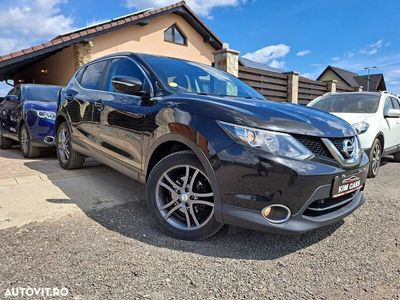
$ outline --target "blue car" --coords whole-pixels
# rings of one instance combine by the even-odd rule
[[[0,149],[6,149],[11,148],[13,144],[20,144],[23,156],[27,158],[34,158],[40,156],[41,149],[46,148],[55,147],[54,129],[58,95],[61,88],[60,86],[29,84],[22,84],[14,87],[8,94],[0,104]]]

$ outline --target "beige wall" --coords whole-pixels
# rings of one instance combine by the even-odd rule
[[[180,16],[173,14],[169,14],[154,18],[147,26],[134,25],[103,35],[97,37],[93,39],[92,59],[94,59],[111,53],[127,51],[162,55],[186,59],[203,63],[210,65],[213,61],[213,52],[216,50],[209,44],[204,42],[203,37]],[[174,23],[178,24],[187,38],[188,42],[187,46],[176,44],[164,41],[164,31]]]
[[[336,80],[338,84],[343,85],[347,87],[350,87],[347,83],[342,80],[338,75],[331,70],[329,68],[319,79],[319,81],[329,81]]]
[[[27,83],[41,83],[52,84],[65,85],[71,77],[75,71],[74,62],[74,51],[72,46],[71,46],[45,59],[26,69],[18,74],[13,78],[15,83],[18,83],[18,80],[23,79]],[[47,69],[47,75],[42,74],[41,71],[43,69]]]
[[[155,54],[186,59],[211,65],[214,59],[213,54],[215,50],[209,43],[204,42],[203,37],[181,17],[175,14],[169,14],[152,19],[147,26],[134,25],[93,38],[92,60],[113,53],[126,51]],[[16,84],[20,78],[27,82],[55,84],[65,85],[71,77],[75,71],[75,64],[74,47],[71,46],[40,62],[18,74],[13,78]],[[164,41],[164,31],[176,22],[187,38],[187,45],[179,45]],[[40,69],[48,69],[47,76],[40,73]]]

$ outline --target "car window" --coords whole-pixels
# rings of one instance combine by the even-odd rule
[[[135,77],[140,80],[145,90],[145,76],[141,69],[133,62],[131,60],[124,58],[116,58],[118,59],[113,59],[110,65],[109,69],[103,90],[113,92],[118,92],[114,88],[112,84],[112,78],[116,76],[124,76]]]
[[[393,107],[396,109],[400,109],[400,105],[399,102],[396,98],[392,97],[391,96]]]
[[[61,87],[55,86],[39,85],[35,85],[37,86],[31,86],[25,89],[24,90],[24,99],[32,101],[51,102],[57,102],[58,96],[58,92],[60,91]]]
[[[369,94],[361,93],[357,94],[351,93],[339,93],[337,94],[329,94],[321,97],[316,101],[311,103],[310,106],[317,109],[332,113],[376,113],[378,109],[380,101],[380,94]]]
[[[82,68],[76,73],[75,77],[79,84],[80,83],[81,83],[82,76],[85,70],[84,66],[83,68]]]
[[[384,116],[386,116],[389,110],[394,108],[393,105],[392,100],[391,102],[391,97],[387,97],[385,100],[384,109]]]
[[[81,83],[80,81],[81,86],[87,89],[99,89],[102,81],[104,69],[107,63],[106,59],[105,61],[102,61],[88,65],[85,70],[82,76]]]
[[[141,55],[141,57],[153,70],[167,87],[174,92],[179,92],[212,95],[222,97],[241,97],[262,99],[265,100],[264,97],[249,86],[234,76],[210,66],[188,61],[178,59],[146,55]]]
[[[19,101],[21,97],[21,88],[20,87],[16,87],[14,93],[14,95],[18,97]]]

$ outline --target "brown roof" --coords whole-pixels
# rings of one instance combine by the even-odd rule
[[[58,51],[66,47],[84,40],[87,40],[95,36],[116,30],[122,27],[143,22],[152,17],[168,13],[176,13],[181,15],[200,33],[204,36],[205,40],[211,44],[216,49],[222,49],[222,42],[198,16],[186,5],[185,0],[177,3],[161,8],[139,12],[126,16],[121,17],[102,23],[79,29],[59,36],[45,43],[25,49],[1,56],[0,57],[0,67],[31,58],[38,55],[42,55],[49,52]]]

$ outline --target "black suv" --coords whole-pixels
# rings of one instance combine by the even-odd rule
[[[215,234],[225,223],[256,230],[284,233],[300,233],[338,221],[362,205],[368,158],[360,148],[358,138],[352,126],[340,119],[324,112],[296,105],[275,103],[267,100],[247,85],[233,76],[209,66],[183,60],[142,54],[120,53],[96,60],[80,68],[61,92],[56,121],[58,159],[61,166],[66,169],[82,168],[86,157],[90,156],[139,181],[146,184],[146,202],[151,215],[164,232],[181,239],[203,239]]]

